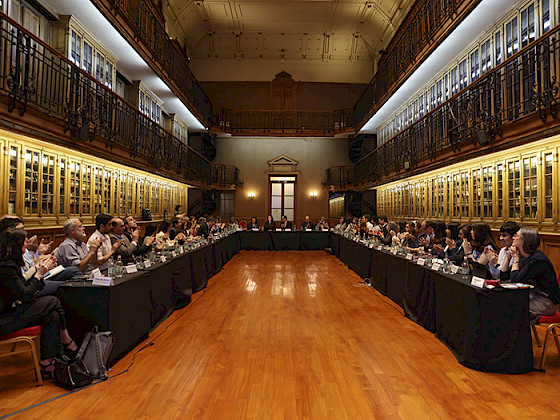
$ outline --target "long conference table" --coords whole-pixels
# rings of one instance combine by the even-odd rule
[[[68,283],[59,288],[59,296],[67,313],[69,329],[73,337],[80,337],[97,324],[101,330],[113,331],[117,341],[109,362],[113,364],[132,349],[175,310],[189,304],[192,293],[205,289],[210,278],[219,272],[226,263],[241,250],[262,250],[271,251],[328,249],[362,278],[370,278],[375,288],[401,307],[405,316],[431,332],[450,349],[460,363],[476,370],[500,373],[524,373],[532,370],[533,359],[528,307],[529,298],[528,289],[484,289],[473,286],[460,275],[443,274],[386,251],[369,247],[359,242],[331,232],[258,232],[240,231],[196,249],[168,258],[166,262],[159,262],[146,269],[117,278],[111,287],[95,286],[90,283]]]

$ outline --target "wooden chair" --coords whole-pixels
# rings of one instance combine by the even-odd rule
[[[4,336],[0,336],[0,346],[7,345],[11,345],[11,351],[6,353],[0,353],[0,358],[14,355],[22,353],[31,352],[35,368],[36,376],[40,386],[43,382],[39,364],[39,349],[40,347],[38,342],[41,332],[41,326],[34,326],[23,329]],[[23,348],[16,350],[17,344],[22,344]]]
[[[246,229],[247,225],[247,222],[245,220],[241,220],[239,223],[239,224],[242,229]]]
[[[538,321],[539,324],[548,324],[542,346],[542,350],[540,364],[539,369],[543,371],[545,365],[547,344],[549,336],[553,337],[558,351],[560,355],[560,342],[558,338],[560,335],[560,331],[556,330],[560,327],[560,311],[555,314],[550,316],[541,316]],[[540,341],[535,326],[532,326],[538,347],[540,347]],[[559,272],[557,279],[560,286],[560,272]]]

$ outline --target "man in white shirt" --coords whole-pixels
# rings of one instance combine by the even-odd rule
[[[96,262],[93,264],[101,270],[104,270],[108,268],[108,261],[115,253],[121,244],[119,240],[113,245],[111,244],[111,240],[108,235],[111,230],[111,224],[112,216],[103,213],[96,216],[96,230],[89,238],[87,242],[88,248],[94,240],[98,239],[102,242],[97,251]]]

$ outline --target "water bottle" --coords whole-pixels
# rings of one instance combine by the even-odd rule
[[[461,268],[461,273],[463,277],[463,279],[468,279],[469,277],[470,271],[470,267],[469,262],[467,256],[464,256],[463,262]]]
[[[115,263],[112,257],[108,259],[108,277],[114,278],[115,276]]]
[[[115,271],[115,276],[118,278],[122,277],[123,273],[123,264],[121,256],[120,255],[117,257],[117,261]]]
[[[447,274],[449,274],[451,271],[451,264],[447,252],[445,252],[445,254],[443,266],[443,272]]]

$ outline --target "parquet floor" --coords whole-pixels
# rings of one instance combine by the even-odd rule
[[[505,375],[481,373],[461,366],[447,348],[430,333],[403,316],[400,308],[372,289],[361,284],[359,277],[336,258],[323,252],[243,252],[231,260],[220,273],[211,280],[206,291],[197,293],[187,308],[177,311],[150,335],[155,344],[138,353],[129,372],[102,383],[29,410],[13,417],[24,419],[317,419],[527,419],[560,418],[560,358],[552,344],[546,374],[536,372],[522,375]],[[4,359],[0,365],[0,416],[65,393],[51,382],[41,387],[35,386],[31,365]],[[133,352],[112,367],[111,376],[123,371],[132,361]]]

